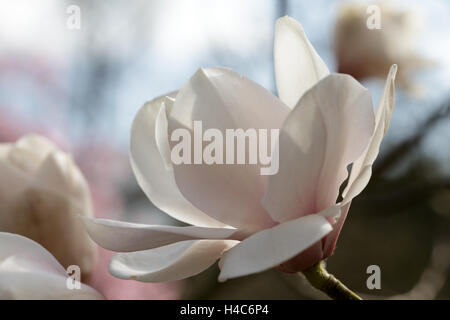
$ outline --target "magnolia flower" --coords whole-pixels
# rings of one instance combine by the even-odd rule
[[[74,278],[69,278],[67,272],[56,259],[43,247],[37,243],[25,237],[15,234],[0,232],[0,300],[9,299],[99,299],[103,299],[102,295],[92,288],[86,285],[80,283],[78,288]]]
[[[177,93],[158,98],[145,104],[138,113],[132,127],[131,138],[131,164],[139,184],[151,201],[159,208],[174,218],[191,225],[182,227],[138,224],[100,219],[84,219],[90,236],[102,247],[119,252],[110,262],[109,271],[116,277],[150,282],[182,279],[200,273],[219,259],[220,281],[263,271],[275,267],[291,272],[304,270],[331,255],[353,198],[365,188],[371,175],[371,167],[378,153],[381,141],[387,130],[394,104],[394,81],[396,66],[391,68],[380,103],[374,116],[370,93],[349,75],[331,73],[308,40],[300,24],[291,18],[283,17],[276,23],[274,53],[276,78],[279,98],[257,84],[231,70],[223,68],[200,69]],[[193,121],[202,121],[204,128],[216,128],[221,131],[230,128],[280,129],[279,144],[279,172],[273,175],[260,175],[260,165],[176,164],[171,163],[169,138],[177,128],[185,128],[193,132]],[[339,188],[348,176],[347,170],[348,164],[353,164],[347,185],[338,204]]]
[[[63,266],[78,265],[81,269],[83,277],[88,277],[92,271],[95,262],[96,248],[85,232],[82,222],[78,219],[78,215],[92,216],[91,202],[89,188],[82,174],[74,163],[70,156],[57,149],[52,143],[45,138],[37,135],[29,135],[23,137],[13,144],[6,143],[0,145],[0,231],[19,234],[38,242],[53,254]]]

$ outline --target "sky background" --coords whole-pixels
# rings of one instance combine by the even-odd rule
[[[277,17],[287,14],[300,21],[314,46],[331,70],[337,70],[333,50],[333,28],[339,7],[344,1],[306,1],[238,0],[216,1],[201,0],[193,1],[180,0],[150,1],[58,1],[54,0],[30,1],[2,1],[0,15],[0,110],[9,117],[40,127],[50,128],[53,133],[77,144],[92,136],[127,149],[130,125],[140,105],[154,97],[178,89],[199,67],[227,66],[252,79],[275,93],[272,53],[274,24]],[[400,1],[390,1],[397,6],[416,11],[423,27],[417,38],[417,53],[436,62],[438,67],[415,74],[424,90],[421,97],[412,97],[399,89],[393,123],[385,147],[402,140],[413,132],[430,111],[450,94],[450,2],[443,0],[426,4],[422,1]],[[422,144],[422,151],[444,162],[450,155],[450,148],[442,148],[450,136],[450,123],[446,121],[434,128]],[[81,30],[70,30],[65,26],[69,15],[66,11],[71,3],[81,8]],[[362,81],[371,90],[376,104],[382,88],[382,81]]]

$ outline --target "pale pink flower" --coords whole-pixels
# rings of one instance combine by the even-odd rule
[[[288,16],[277,20],[274,52],[276,77],[279,98],[252,81],[228,69],[222,68],[200,69],[176,94],[156,99],[145,104],[136,116],[131,133],[131,164],[139,184],[151,201],[159,208],[174,218],[191,225],[184,227],[136,224],[102,219],[84,219],[90,236],[102,247],[119,252],[110,262],[109,270],[116,277],[150,282],[182,279],[199,273],[220,259],[220,281],[263,271],[278,266],[288,272],[300,271],[326,258],[333,252],[338,235],[345,220],[352,199],[364,189],[370,178],[372,165],[378,153],[381,141],[388,128],[394,101],[394,81],[396,66],[391,67],[383,94],[375,116],[370,93],[349,75],[331,74],[308,40],[300,24]],[[279,148],[279,172],[270,176],[260,175],[260,165],[175,165],[171,163],[169,138],[174,130],[181,127],[192,130],[194,120],[201,120],[204,128],[231,129],[280,129]],[[354,164],[341,202],[337,203],[340,185],[348,178],[347,165]]]

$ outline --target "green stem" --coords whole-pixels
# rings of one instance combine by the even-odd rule
[[[349,289],[337,279],[332,275],[328,273],[324,266],[324,262],[322,261],[317,264],[306,270],[303,273],[312,286],[328,295],[331,298],[335,300],[362,300],[359,296]]]

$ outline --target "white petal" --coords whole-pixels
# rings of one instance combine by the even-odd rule
[[[337,218],[337,222],[332,225],[333,229],[333,231],[328,234],[325,241],[323,245],[323,257],[330,257],[334,250],[339,237],[339,235],[346,219],[348,212],[350,208],[351,202],[350,202],[345,205],[339,207],[341,207],[341,208],[339,217],[335,217]]]
[[[171,281],[178,280],[193,276],[203,271],[213,264],[222,255],[223,251],[234,245],[237,241],[205,240],[188,241],[177,243],[154,249],[129,253],[124,253],[118,254],[111,260],[109,268],[111,274],[119,278],[150,282]]]
[[[21,138],[15,143],[11,145],[12,147],[8,155],[8,158],[11,164],[15,165],[16,167],[29,174],[33,173],[38,169],[42,162],[52,151],[57,150],[56,146],[46,138],[42,136],[34,134],[29,134],[31,135],[26,135]]]
[[[280,134],[280,150],[279,173],[268,177],[268,188],[263,200],[264,205],[274,220],[282,222],[323,210],[335,204],[341,183],[347,178],[347,166],[360,156],[367,145],[373,132],[374,126],[374,117],[370,93],[349,75],[331,74],[317,84],[303,96],[284,124]]]
[[[26,150],[32,153],[36,153],[36,155],[40,155],[42,161],[47,155],[47,154],[54,150],[57,150],[56,146],[51,141],[44,137],[40,135],[36,134],[28,134],[19,139],[15,144],[15,147],[24,150]]]
[[[165,98],[159,97],[145,104],[138,113],[133,123],[131,134],[131,164],[137,180],[140,186],[152,202],[160,209],[174,218],[187,223],[202,226],[215,226],[217,227],[225,225],[208,216],[195,207],[182,196],[175,182],[173,171],[168,166],[167,159],[163,159],[161,152],[158,145],[162,146],[164,137],[168,142],[166,126],[162,123],[157,125],[156,120],[168,122],[163,113],[159,113]]]
[[[45,138],[36,134],[31,134],[22,137],[16,143],[0,143],[0,177],[2,177],[2,183],[0,183],[0,199],[6,199],[11,197],[27,188],[33,175],[40,166],[42,162],[49,153],[56,149],[55,145]]]
[[[60,151],[54,151],[49,153],[43,161],[33,177],[31,182],[31,186],[39,190],[45,190],[58,195],[65,199],[70,199],[74,205],[78,206],[79,209],[82,214],[90,216],[92,215],[91,208],[91,196],[88,184],[83,175],[70,156]]]
[[[83,284],[80,289],[70,290],[66,284],[68,277],[66,271],[48,251],[34,241],[16,234],[4,233],[0,233],[0,299],[103,299],[102,295],[92,288]]]
[[[309,41],[300,23],[292,18],[286,16],[277,20],[275,32],[274,55],[275,70],[277,87],[279,96],[282,101],[292,108],[296,105],[301,96],[317,82],[329,74],[329,70]]]
[[[370,179],[372,170],[372,165],[378,155],[381,142],[388,129],[394,106],[395,83],[394,82],[397,69],[397,65],[393,65],[390,69],[382,96],[376,112],[376,121],[375,130],[370,142],[363,154],[354,162],[347,187],[343,192],[344,199],[341,204],[347,204],[366,187]]]
[[[225,281],[228,279],[247,275],[267,270],[280,264],[292,258],[308,248],[321,239],[331,231],[332,227],[325,217],[317,214],[313,214],[308,216],[303,217],[280,224],[272,228],[264,230],[249,237],[225,253],[224,254],[219,264],[221,271],[219,277],[219,281]],[[339,214],[339,207],[335,206],[330,209],[335,211],[335,215]]]
[[[116,221],[107,219],[102,219],[82,218],[92,239],[102,247],[112,251],[125,252],[137,251],[155,248],[181,241],[203,239],[228,239],[239,240],[243,238],[244,234],[235,229],[227,228],[213,228],[192,226],[182,227],[140,224]]]
[[[226,129],[267,129],[279,129],[284,120],[289,112],[289,108],[268,91],[250,80],[229,69],[220,68],[201,69],[185,84],[176,97],[169,119],[169,134],[180,128],[188,129],[194,142],[194,121],[201,121],[203,132],[209,129],[217,129],[222,133],[224,150],[227,142],[226,135]],[[218,220],[235,227],[245,227],[250,229],[270,226],[274,223],[259,202],[265,191],[266,178],[260,174],[260,164],[248,164],[250,159],[246,156],[246,164],[232,165],[216,164],[184,164],[174,165],[175,178],[178,186],[185,197],[187,199],[204,212]],[[195,146],[191,153],[191,163],[195,161]],[[226,162],[225,149],[222,161]],[[200,155],[200,162],[204,161]]]
[[[172,165],[170,157],[170,147],[168,137],[168,129],[167,112],[166,101],[170,103],[168,99],[165,99],[162,103],[162,105],[157,115],[155,126],[155,136],[157,147],[163,160],[166,170],[172,170]]]

